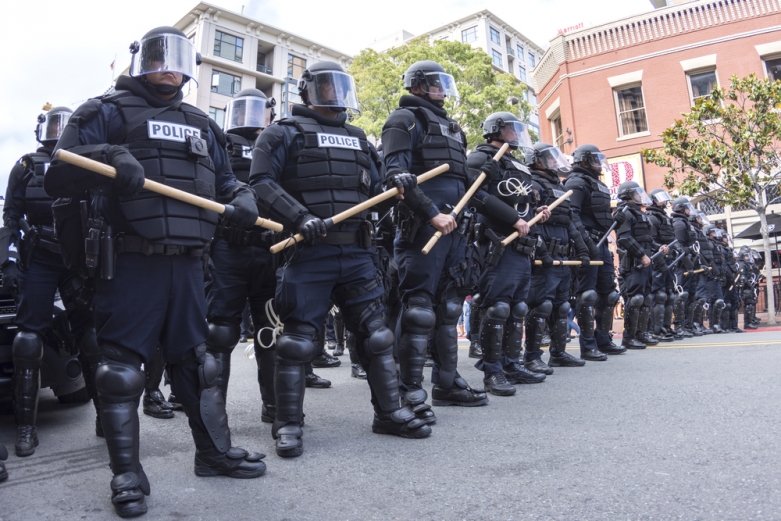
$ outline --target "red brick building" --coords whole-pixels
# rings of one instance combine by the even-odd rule
[[[647,13],[556,37],[531,75],[532,84],[538,98],[542,141],[556,144],[568,155],[578,146],[585,143],[596,144],[611,161],[613,181],[620,182],[630,178],[645,184],[648,190],[662,185],[664,169],[643,162],[638,154],[642,149],[662,146],[659,136],[681,113],[689,111],[695,98],[708,94],[715,83],[726,87],[732,75],[743,77],[753,72],[762,77],[781,78],[781,0],[679,0],[677,4],[655,9]],[[675,3],[670,0],[651,0],[654,6]]]

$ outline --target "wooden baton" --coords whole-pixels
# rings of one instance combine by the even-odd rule
[[[548,210],[552,210],[562,203],[574,193],[571,189],[564,194],[548,206]],[[509,244],[519,236],[519,233],[516,231],[511,234],[502,241],[502,245],[506,246]],[[534,217],[527,223],[529,227],[535,224],[542,218],[543,214],[539,213]]]
[[[487,176],[484,172],[480,174],[450,213],[452,217],[456,218],[463,208],[479,188]],[[436,243],[443,235],[442,231],[437,231],[426,244],[422,250],[422,254],[428,254]],[[509,148],[509,144],[505,143],[502,146],[493,157],[493,161],[498,161]]]
[[[553,263],[554,266],[582,266],[582,261],[568,260],[554,260]],[[604,264],[605,261],[595,260],[590,262],[589,266],[600,266]],[[535,260],[535,265],[542,265],[542,260]]]
[[[361,212],[381,202],[399,194],[399,188],[392,188],[332,217],[324,220],[326,227],[328,228]],[[295,234],[294,236],[273,245],[269,248],[271,253],[277,253],[305,239],[301,234]],[[433,169],[418,176],[417,181],[418,185],[450,169],[449,164],[443,164]]]
[[[144,189],[220,214],[225,213],[225,205],[186,192],[146,178],[143,185]],[[116,169],[108,165],[65,150],[57,150],[56,158],[67,163],[80,167],[110,178],[116,178]],[[275,231],[280,232],[284,229],[282,224],[259,217],[254,225]]]

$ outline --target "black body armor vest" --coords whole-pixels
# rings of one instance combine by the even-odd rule
[[[532,179],[541,187],[539,206],[549,205],[566,193],[566,189],[558,177],[553,177],[540,171],[532,170]],[[551,217],[543,224],[548,225],[567,227],[572,222],[571,213],[571,206],[568,198],[551,211]]]
[[[215,199],[215,175],[214,166],[207,150],[208,116],[196,107],[184,104],[174,105],[167,110],[158,113],[137,125],[139,116],[153,108],[146,100],[128,91],[123,90],[102,98],[102,102],[116,105],[125,125],[120,133],[126,135],[116,144],[125,146],[144,168],[146,178],[211,200]],[[129,226],[139,235],[151,242],[194,247],[202,246],[212,239],[218,217],[216,213],[148,191],[142,191],[135,196],[119,196],[122,212]]]
[[[697,234],[696,229],[685,214],[673,212],[672,215],[673,225],[674,229],[676,225],[685,229],[687,233],[687,237],[685,242],[679,244],[684,247],[691,247],[697,240]]]
[[[31,225],[35,225],[53,227],[53,217],[51,208],[53,199],[47,195],[43,187],[44,175],[47,168],[51,160],[50,152],[44,148],[40,148],[34,153],[28,154],[22,158],[26,165],[28,170],[32,175],[26,187],[25,194],[25,212],[27,221]]]
[[[635,224],[633,225],[631,234],[633,238],[645,248],[652,248],[654,240],[652,225],[648,216],[638,208],[630,204],[627,212],[633,216],[635,220]]]
[[[292,116],[282,120],[277,124],[294,126],[303,137],[304,148],[294,154],[285,166],[280,185],[292,196],[302,204],[314,215],[323,219],[329,218],[368,199],[371,187],[371,163],[369,150],[365,134],[360,128],[351,125],[335,126],[323,125],[314,119],[302,116]],[[353,225],[365,219],[367,211],[342,222]]]
[[[462,180],[466,180],[468,168],[466,162],[466,144],[460,129],[455,121],[445,117],[441,117],[425,107],[417,107],[407,106],[402,108],[414,113],[417,119],[423,126],[425,137],[412,151],[412,163],[410,172],[416,175],[424,173],[444,163],[450,164],[450,169],[439,176],[440,178],[456,177]],[[457,128],[457,131],[450,131]]]
[[[703,258],[710,264],[714,263],[715,258],[714,253],[714,246],[711,240],[710,240],[703,234],[701,230],[696,230],[697,235],[696,239],[699,244],[700,248],[700,253]]]
[[[588,200],[583,202],[580,214],[583,225],[588,229],[592,229],[603,233],[613,225],[610,190],[604,183],[597,179],[580,167],[575,167],[567,180],[574,179],[582,180],[590,190],[590,196]]]
[[[252,155],[255,141],[233,133],[226,133],[227,149],[231,166],[236,178],[245,184],[249,182],[249,178]]]
[[[663,208],[656,206],[649,206],[647,209],[647,216],[649,217],[654,228],[654,232],[653,234],[659,244],[669,244],[675,240],[675,231],[673,225],[673,220],[666,213]]]

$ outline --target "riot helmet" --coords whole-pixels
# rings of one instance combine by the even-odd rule
[[[595,172],[604,173],[609,172],[610,168],[605,155],[600,152],[599,148],[594,145],[589,144],[585,144],[578,147],[573,153],[573,161],[580,164],[584,168],[586,168]]]
[[[312,65],[303,71],[298,83],[299,94],[306,105],[321,107],[325,107],[336,113],[344,112],[348,109],[355,112],[360,112],[357,99],[356,89],[353,77],[349,74],[336,62],[324,61]]]
[[[708,224],[703,226],[702,230],[705,235],[709,237],[711,233],[715,233],[716,235],[717,236],[713,237],[717,239],[720,238],[719,229],[713,224]]]
[[[658,188],[651,191],[649,195],[654,205],[659,207],[666,208],[668,203],[671,201],[671,197],[667,191],[661,188]]]
[[[495,141],[508,144],[511,149],[531,149],[533,145],[526,125],[522,122],[513,114],[509,112],[497,112],[490,115],[485,121],[482,126],[483,130],[483,136],[488,142]]]
[[[459,98],[458,90],[453,76],[445,72],[445,69],[439,64],[433,61],[427,60],[423,60],[412,64],[407,70],[403,76],[404,88],[411,92],[412,88],[416,86],[424,93],[420,96],[440,108],[444,107],[444,100],[448,97]],[[432,99],[432,95],[437,97]]]
[[[49,142],[55,142],[59,139],[63,132],[65,127],[73,112],[69,107],[59,106],[51,109],[45,114],[40,114],[37,119],[36,134],[37,141],[43,144]]]
[[[707,216],[703,212],[699,210],[695,210],[690,217],[690,220],[694,223],[698,225],[703,229],[707,226],[711,224]]]
[[[649,206],[653,203],[650,198],[643,188],[636,181],[627,181],[620,184],[617,191],[617,197],[622,200],[632,203],[639,206]]]
[[[265,128],[273,121],[275,114],[273,107],[277,104],[273,98],[268,99],[263,92],[257,89],[249,88],[239,92],[236,97],[230,100],[226,106],[225,113],[224,132],[237,131],[254,131]]]
[[[154,90],[160,94],[173,94],[190,79],[196,82],[196,68],[201,62],[200,54],[196,52],[194,45],[178,28],[162,26],[154,29],[146,33],[140,42],[133,42],[130,46],[130,51],[132,55],[129,73],[131,77],[139,77],[148,85],[145,75],[157,72],[175,72],[183,75],[182,83],[178,88],[166,85],[154,85]]]
[[[541,142],[534,144],[530,153],[525,156],[526,165],[539,170],[543,170],[557,176],[561,175],[565,176],[571,172],[571,165],[562,152],[557,148],[547,143]]]
[[[696,210],[686,197],[679,197],[672,201],[673,209],[674,212],[683,214],[688,216],[692,216]]]
[[[739,256],[742,260],[747,261],[753,260],[752,259],[751,251],[749,247],[744,245],[740,248],[739,252]]]

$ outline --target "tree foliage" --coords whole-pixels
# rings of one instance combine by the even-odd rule
[[[496,72],[492,66],[491,59],[485,52],[460,42],[437,40],[432,43],[425,36],[412,40],[404,45],[382,53],[367,48],[355,57],[350,67],[350,72],[355,78],[361,113],[353,122],[369,135],[379,139],[386,119],[398,106],[399,97],[407,93],[403,88],[402,76],[409,66],[420,60],[433,60],[442,65],[446,71],[454,77],[461,100],[446,99],[445,107],[452,118],[459,122],[467,136],[468,143],[472,148],[483,141],[481,126],[486,117],[494,112],[507,111],[517,114],[522,121],[526,121],[532,107],[523,99],[527,88],[510,74]],[[509,100],[517,100],[517,104],[512,105]]]

